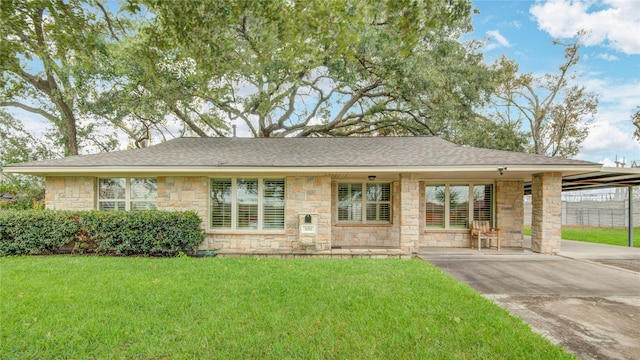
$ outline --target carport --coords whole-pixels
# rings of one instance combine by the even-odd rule
[[[628,243],[629,247],[634,247],[633,230],[633,186],[640,186],[640,168],[632,168],[602,167],[600,171],[574,175],[562,176],[561,192],[567,191],[588,190],[619,187],[628,187],[628,198]],[[541,188],[541,185],[535,186],[536,178],[524,184],[524,189],[525,195],[533,195],[533,188]],[[533,200],[544,201],[544,194],[537,194],[540,196],[533,196]],[[532,233],[536,231],[532,226]],[[538,237],[532,234],[533,239]],[[538,215],[534,212],[534,217]]]

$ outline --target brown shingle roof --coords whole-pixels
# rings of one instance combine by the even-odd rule
[[[341,138],[179,138],[146,148],[71,157],[10,165],[15,168],[26,167],[86,167],[107,166],[130,167],[164,166],[179,167],[356,167],[425,167],[438,166],[453,167],[471,165],[556,165],[560,166],[583,165],[598,165],[591,162],[505,151],[460,146],[436,137],[343,137]]]

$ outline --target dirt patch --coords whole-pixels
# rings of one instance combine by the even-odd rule
[[[604,260],[595,260],[596,262],[607,265],[614,266],[633,271],[640,273],[640,259],[622,260],[606,260],[602,259]]]
[[[640,320],[640,297],[635,296],[611,297],[573,297],[485,295],[500,305],[529,324],[533,330],[548,338],[554,343],[577,355],[580,359],[640,359],[640,328],[638,324]]]

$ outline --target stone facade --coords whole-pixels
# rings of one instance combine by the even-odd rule
[[[290,243],[293,249],[299,249],[301,241],[307,244],[311,241],[316,243],[316,250],[328,250],[331,246],[331,226],[332,222],[331,203],[331,176],[301,176],[299,177],[288,177],[286,180],[287,192],[286,197],[285,226],[287,238],[287,243],[284,247]],[[313,223],[316,225],[316,234],[300,234],[300,225],[301,214],[303,219],[307,214],[311,215]]]
[[[400,247],[399,216],[400,210],[399,205],[400,201],[399,196],[399,182],[396,181],[392,183],[392,220],[391,224],[377,224],[373,225],[361,224],[341,224],[337,222],[337,197],[338,182],[333,181],[332,190],[332,214],[334,214],[334,221],[332,227],[332,247]]]
[[[245,231],[237,231],[233,233],[229,231],[208,231],[206,240],[201,249],[232,249],[245,250],[249,249],[280,250],[326,250],[331,248],[331,178],[327,176],[312,176],[304,177],[286,177],[285,224],[285,230]],[[304,216],[308,214],[312,217],[317,233],[300,235],[300,214]]]
[[[471,246],[470,239],[470,231],[467,229],[456,229],[438,230],[432,229],[434,230],[425,230],[421,237],[419,247],[453,247],[458,248]]]
[[[161,210],[194,210],[202,217],[207,236],[200,249],[288,251],[328,251],[333,247],[354,248],[395,248],[407,252],[413,252],[422,247],[470,247],[470,238],[468,229],[426,229],[424,217],[425,207],[424,183],[418,177],[402,173],[398,180],[392,182],[392,224],[360,225],[342,225],[337,222],[337,181],[328,176],[286,176],[285,219],[285,230],[244,231],[214,230],[209,229],[209,176],[161,176],[157,178],[157,208]],[[536,252],[557,252],[559,245],[560,215],[554,204],[555,199],[560,200],[560,175],[551,173],[538,175],[534,180],[534,191],[540,192],[536,197],[544,202],[534,207],[544,214],[537,219],[539,226],[532,228],[539,240]],[[502,247],[521,247],[523,242],[522,228],[523,221],[523,181],[497,181],[495,192],[497,226],[502,229]],[[46,177],[46,205],[48,209],[71,210],[96,209],[96,177]],[[311,233],[299,231],[306,215],[310,215],[315,232]]]
[[[208,223],[207,219],[208,209],[207,210],[209,186],[207,177],[186,177],[173,176],[169,177],[157,177],[157,208],[163,210],[182,211],[189,210],[193,210],[197,212],[203,220],[203,227]]]
[[[524,221],[524,181],[497,181],[495,192],[495,200],[496,208],[495,212],[496,218],[496,227],[500,229],[501,247],[524,247],[523,227]]]
[[[562,203],[561,199],[562,187],[562,177],[560,173],[542,173],[538,174],[534,174],[532,181],[532,203],[531,248],[533,251],[547,254],[554,254],[559,252],[561,240],[561,221]]]
[[[50,176],[46,177],[45,194],[45,205],[47,209],[54,210],[86,210],[95,209],[97,200],[96,193],[96,178],[92,177],[73,176],[63,177],[54,177]]]
[[[400,178],[400,220],[400,247],[405,250],[411,252],[416,251],[420,240],[420,231],[421,227],[424,222],[420,214],[422,198],[420,195],[421,191],[420,181],[412,176],[402,174]]]

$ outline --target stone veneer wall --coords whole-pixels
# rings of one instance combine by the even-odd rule
[[[286,177],[285,224],[285,230],[253,231],[240,231],[232,234],[230,233],[209,231],[206,240],[200,249],[231,249],[248,250],[252,249],[261,250],[291,250],[299,248],[299,214],[309,214],[315,217],[314,222],[317,226],[317,233],[312,236],[313,240],[320,244],[320,249],[329,249],[331,242],[331,178],[327,176],[311,176],[307,177]],[[205,203],[208,195],[208,183],[205,181]],[[206,207],[204,214],[207,214]]]
[[[337,223],[337,213],[338,209],[337,192],[338,182],[333,182],[332,187],[332,213],[334,217],[332,228],[333,237],[332,242],[333,247],[400,247],[399,220],[399,182],[396,181],[392,183],[392,220],[391,224],[366,225],[368,224],[344,225]]]
[[[94,177],[71,176],[46,176],[45,195],[45,205],[47,209],[56,210],[88,210],[95,209],[96,199],[96,181]]]
[[[538,174],[534,174],[532,181],[532,203],[531,248],[533,251],[547,254],[554,254],[560,252],[561,234],[561,225],[562,203],[561,199],[562,187],[562,177],[560,173],[542,173]]]
[[[416,251],[419,244],[421,235],[420,232],[423,221],[420,215],[422,208],[420,204],[424,196],[420,197],[422,187],[420,181],[409,175],[401,174],[400,181],[400,247],[405,250],[411,252]]]
[[[501,247],[524,247],[523,227],[524,223],[524,181],[497,181],[496,186],[495,198],[496,209],[495,213],[496,219],[496,227],[501,229]]]
[[[470,231],[467,229],[457,229],[437,230],[427,230],[421,235],[420,247],[440,247],[449,248],[453,247],[455,248],[470,247]]]
[[[208,221],[207,217],[208,195],[209,186],[207,177],[193,177],[167,176],[167,177],[157,177],[157,207],[159,210],[180,211],[193,210],[197,212],[203,220],[203,228],[205,228]]]
[[[310,214],[314,219],[313,223],[317,225],[317,232],[313,237],[313,241],[317,242],[320,246],[318,250],[330,250],[332,237],[331,230],[332,219],[331,206],[331,176],[306,176],[304,177],[287,177],[286,182],[286,205],[285,218],[286,240],[284,247],[292,247],[297,250],[299,243],[299,222],[300,214]]]

